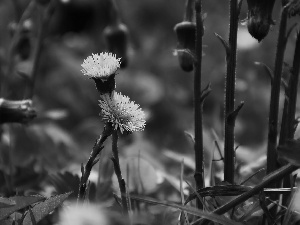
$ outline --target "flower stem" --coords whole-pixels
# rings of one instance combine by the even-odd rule
[[[293,63],[292,71],[290,79],[289,92],[289,106],[287,118],[287,125],[288,129],[287,138],[290,139],[294,138],[295,126],[295,114],[296,110],[297,94],[299,78],[300,64],[300,32],[298,32],[295,49]]]
[[[117,143],[118,141],[118,134],[116,129],[112,134],[112,153],[113,157],[112,159],[114,166],[115,173],[117,177],[121,194],[121,198],[123,214],[126,215],[128,215],[129,211],[128,212],[127,196],[125,180],[123,179],[120,166],[119,160],[118,147]]]
[[[90,175],[91,171],[93,167],[98,161],[96,158],[104,147],[103,148],[103,144],[107,138],[111,135],[112,131],[112,127],[111,127],[108,125],[107,125],[97,141],[96,142],[93,148],[89,158],[84,168],[82,164],[82,166],[81,170],[82,174],[80,181],[79,190],[77,201],[83,201],[85,197],[87,187],[88,179]]]
[[[268,136],[267,159],[267,174],[277,169],[278,168],[276,148],[277,144],[278,124],[278,115],[279,105],[280,89],[282,69],[283,64],[284,54],[286,43],[286,35],[287,17],[287,13],[286,9],[282,9],[281,18],[279,32],[277,47],[275,62],[275,66],[274,77],[272,84],[271,91],[271,95],[269,115],[269,131]]]
[[[195,53],[196,57],[194,65],[194,101],[195,133],[195,143],[194,147],[195,153],[195,172],[194,176],[196,183],[196,190],[200,189],[204,187],[204,181],[203,177],[204,173],[203,162],[203,136],[202,117],[202,113],[203,107],[202,109],[201,92],[201,74],[202,52],[202,42],[203,30],[202,9],[201,0],[196,0],[195,4],[196,14],[196,49]],[[198,209],[202,203],[197,202]]]
[[[238,1],[236,0],[230,0],[230,10],[229,45],[229,54],[227,58],[227,68],[225,86],[225,120],[224,118],[225,126],[225,132],[224,155],[224,180],[234,185],[234,170],[235,162],[234,157],[235,159],[234,142],[234,127],[235,121],[228,121],[228,116],[234,111],[235,93],[236,66],[237,39],[238,23],[239,14]]]

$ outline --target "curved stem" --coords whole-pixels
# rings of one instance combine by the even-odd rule
[[[82,166],[81,170],[82,174],[80,181],[78,197],[77,201],[83,201],[85,197],[87,185],[90,174],[93,167],[98,161],[97,159],[96,159],[100,152],[103,148],[103,144],[107,138],[111,135],[112,131],[112,128],[108,125],[107,125],[97,141],[96,142],[93,148],[89,158],[84,168],[82,164]]]
[[[119,161],[118,146],[117,144],[118,140],[118,135],[117,130],[114,130],[112,134],[112,153],[113,157],[112,159],[114,166],[115,173],[117,177],[121,194],[122,206],[123,213],[124,215],[128,215],[129,212],[128,211],[127,196],[125,180],[123,179],[122,175]]]

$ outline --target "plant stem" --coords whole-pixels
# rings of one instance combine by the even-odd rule
[[[297,94],[299,78],[300,64],[300,32],[298,32],[296,43],[295,51],[294,54],[293,65],[291,73],[289,88],[289,105],[287,119],[287,124],[288,130],[287,135],[287,139],[291,139],[294,138],[295,126],[295,114],[296,110]]]
[[[278,115],[279,105],[280,89],[282,69],[283,64],[284,54],[286,43],[286,36],[287,16],[287,12],[283,7],[281,17],[277,47],[275,62],[274,81],[273,79],[271,90],[271,95],[269,115],[269,131],[268,136],[267,159],[267,174],[270,173],[278,168],[276,148],[277,144],[278,124]]]
[[[235,162],[234,157],[235,159],[234,140],[234,131],[235,121],[228,121],[228,116],[234,111],[235,103],[234,105],[235,99],[235,90],[236,68],[237,41],[238,23],[239,14],[238,1],[236,0],[230,0],[230,16],[229,39],[229,54],[227,58],[227,68],[225,86],[225,120],[224,118],[225,126],[225,132],[224,155],[224,180],[234,185],[234,171]]]
[[[202,109],[201,92],[201,81],[202,47],[203,26],[202,13],[202,6],[201,0],[196,0],[195,4],[196,14],[196,43],[195,52],[196,58],[194,64],[194,109],[195,143],[194,147],[195,153],[195,172],[194,176],[196,183],[196,189],[198,190],[204,187],[204,183],[203,176],[204,178],[203,155],[203,136],[202,117],[202,113],[203,107]],[[201,202],[197,202],[198,209],[201,206]]]
[[[287,97],[288,95],[288,100],[285,100],[285,104],[287,101],[286,117],[284,119],[286,124],[284,128],[286,134],[282,141],[281,140],[279,144],[280,144],[284,145],[285,141],[289,139],[293,139],[294,138],[295,128],[296,123],[295,122],[296,103],[297,101],[297,93],[299,80],[300,60],[300,33],[298,33],[297,37],[295,50],[294,55],[293,64],[290,78],[289,83]],[[283,183],[283,187],[291,187],[291,181],[290,176],[286,177],[285,176]],[[282,205],[287,205],[288,203],[289,195],[287,195],[282,197]],[[285,105],[286,108],[286,104]]]
[[[77,201],[83,201],[85,197],[88,179],[90,175],[91,171],[93,167],[98,161],[96,158],[104,147],[103,146],[104,141],[110,136],[112,132],[112,129],[108,124],[104,129],[98,140],[96,142],[92,150],[89,158],[84,168],[83,169],[83,164],[81,169],[82,175],[80,181],[78,197]]]
[[[128,212],[127,196],[125,180],[123,179],[120,166],[119,160],[118,147],[117,143],[118,141],[118,137],[117,130],[114,130],[112,134],[112,151],[113,157],[112,159],[114,166],[115,173],[117,177],[121,194],[122,206],[122,210],[124,215],[128,215],[129,211]]]

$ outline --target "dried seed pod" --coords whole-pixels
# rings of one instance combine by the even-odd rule
[[[115,54],[122,59],[121,64],[121,68],[123,68],[127,66],[128,60],[127,52],[128,38],[128,30],[125,24],[120,23],[116,25],[110,25],[105,28],[103,32],[104,37],[107,44],[108,50],[108,51],[113,53]]]
[[[247,25],[249,33],[256,39],[260,42],[260,41],[266,37],[270,29],[270,26],[274,24],[272,17],[273,5],[274,7],[275,0],[247,0],[248,6],[248,20]]]
[[[194,53],[195,49],[195,45],[196,29],[196,24],[192,22],[186,21],[182,21],[184,22],[179,23],[174,27],[174,31],[176,32],[178,42],[177,47],[179,49],[187,49]],[[193,70],[193,64],[194,62],[192,56],[185,52],[178,52],[178,56],[179,62],[181,67],[184,71],[189,72]]]

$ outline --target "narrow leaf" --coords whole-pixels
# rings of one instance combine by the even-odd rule
[[[44,200],[45,198],[41,196],[15,196],[10,198],[8,198],[16,203],[14,206],[8,208],[4,208],[0,210],[0,220],[1,220],[7,217],[14,212],[24,208],[35,203],[39,202]]]
[[[230,55],[230,48],[228,43],[223,37],[216,33],[214,33],[215,35],[220,41],[224,47],[226,52],[226,59],[228,59]]]
[[[210,197],[223,196],[236,196],[248,191],[252,189],[251,187],[240,185],[220,185],[218,186],[208,187],[200,189],[197,191],[197,195],[195,192],[189,195],[185,203],[186,204],[196,198],[198,193],[201,197],[212,196]]]
[[[138,200],[136,201],[141,201],[147,203],[157,205],[161,205],[170,207],[185,211],[190,214],[201,217],[205,219],[211,220],[211,221],[225,225],[242,225],[242,223],[236,222],[225,217],[211,213],[204,212],[199,210],[200,209],[185,206],[181,206],[181,205],[164,201],[158,201],[154,199],[146,197],[140,197],[131,195],[131,199]]]
[[[274,73],[270,67],[265,64],[261,62],[254,62],[255,65],[258,65],[263,67],[267,73],[271,81],[271,85],[273,83],[274,75]]]
[[[63,194],[48,198],[47,200],[36,205],[32,208],[32,213],[36,222],[37,223],[46,216],[54,210],[60,205],[64,202],[63,201],[67,199],[68,197],[72,192],[68,192],[68,193]],[[31,217],[29,212],[28,211],[23,221],[23,225],[33,225]]]

